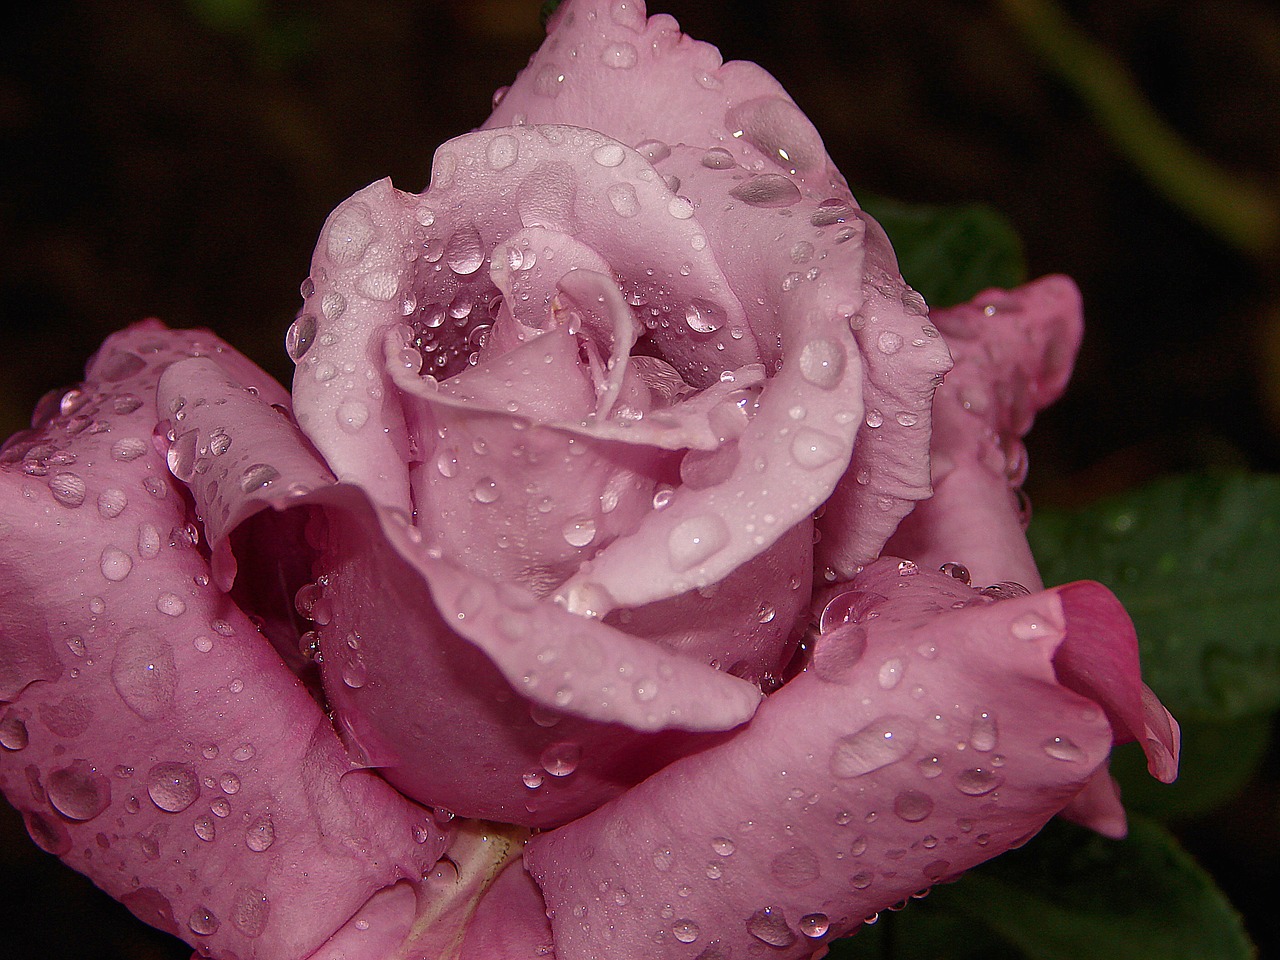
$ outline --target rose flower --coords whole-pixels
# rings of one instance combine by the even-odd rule
[[[877,911],[1023,842],[1058,812],[1116,836],[1126,827],[1106,762],[1113,743],[1140,739],[1159,778],[1176,774],[1177,726],[1141,682],[1134,633],[1119,603],[1097,583],[1043,590],[1022,531],[1017,490],[1027,469],[1021,435],[1064,387],[1080,336],[1080,301],[1071,281],[1055,277],[934,314],[902,280],[886,235],[857,205],[811,124],[768,73],[688,38],[637,3],[576,0],[552,16],[547,40],[480,129],[441,146],[422,195],[374,182],[338,207],[324,226],[286,346],[297,366],[292,396],[215,335],[142,322],[108,339],[77,388],[52,395],[0,459],[0,784],[36,843],[202,955],[220,958],[589,957],[806,957]]]

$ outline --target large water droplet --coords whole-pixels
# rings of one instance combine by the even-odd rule
[[[345,433],[358,433],[368,420],[370,414],[367,406],[363,402],[353,400],[341,404],[337,409],[335,414],[340,427]]]
[[[190,765],[179,762],[163,762],[150,767],[147,779],[147,790],[152,801],[159,809],[174,813],[181,812],[191,805],[198,797],[200,792],[199,782],[195,769]]]
[[[10,751],[19,751],[25,748],[29,743],[29,734],[25,722],[16,716],[6,715],[0,721],[0,747]]]
[[[296,363],[301,360],[310,348],[315,339],[316,331],[316,318],[310,314],[305,314],[295,319],[288,329],[285,340],[286,350],[291,359]]]
[[[735,852],[736,846],[731,838],[720,836],[712,838],[711,844],[712,848],[719,856],[726,857],[730,856]]]
[[[838,778],[850,778],[864,775],[900,760],[911,753],[918,739],[913,721],[909,717],[898,715],[889,715],[878,718],[854,733],[837,740],[830,762],[832,773]]]
[[[96,772],[86,760],[77,760],[69,766],[51,771],[46,780],[46,791],[52,806],[69,819],[79,821],[88,821],[99,815],[110,805],[111,797],[110,782],[108,778]]]
[[[703,514],[686,519],[675,526],[668,538],[668,547],[671,564],[675,572],[682,572],[700,564],[728,545],[731,540],[731,533],[725,520],[717,514]]]
[[[780,908],[764,907],[754,912],[746,921],[746,929],[755,938],[773,947],[786,947],[795,942],[795,936],[788,926]]]
[[[198,434],[197,430],[189,430],[184,432],[169,445],[166,457],[167,467],[176,478],[185,483],[189,482],[195,474],[197,452]]]
[[[894,689],[899,685],[903,677],[905,670],[904,662],[899,658],[891,658],[882,664],[877,676],[878,684],[882,689]]]
[[[450,268],[456,274],[465,276],[475,273],[484,261],[484,253],[481,236],[474,224],[467,223],[454,232],[445,243],[444,256]]]
[[[802,934],[812,939],[820,938],[826,934],[830,927],[830,919],[823,913],[814,913],[803,916],[798,924]]]
[[[176,594],[169,592],[159,594],[156,603],[156,609],[164,615],[177,618],[186,612],[186,602]]]
[[[793,460],[802,468],[812,470],[821,468],[841,457],[845,451],[840,439],[819,431],[806,427],[797,431],[792,440],[790,449]]]
[[[504,170],[511,166],[517,161],[519,153],[519,143],[515,137],[507,134],[501,134],[493,138],[489,143],[486,149],[486,156],[489,166],[495,170]]]
[[[606,142],[595,149],[592,154],[594,161],[599,165],[610,168],[618,166],[622,163],[625,157],[625,150],[622,145],[615,142]]]
[[[148,448],[147,444],[141,439],[134,437],[126,437],[114,442],[111,448],[111,454],[114,459],[121,462],[128,462],[136,459],[144,455]]]
[[[500,497],[500,491],[496,480],[490,477],[481,477],[473,489],[472,495],[477,502],[487,504],[495,502]]]
[[[927,794],[917,790],[907,790],[898,794],[894,802],[894,812],[901,819],[907,822],[919,822],[929,817],[933,811],[935,804],[934,800]]]
[[[844,349],[839,343],[826,339],[816,339],[805,344],[800,353],[798,363],[802,377],[807,381],[823,389],[832,389],[839,384],[846,365],[846,357]]]
[[[731,196],[750,206],[765,208],[788,207],[800,201],[801,193],[796,184],[786,176],[775,174],[764,174],[751,178],[730,191]]]
[[[264,815],[258,817],[247,827],[245,835],[245,844],[251,851],[262,852],[266,850],[273,844],[275,837],[275,830],[273,822],[269,816]]]
[[[136,628],[125,633],[118,642],[111,666],[111,678],[114,686],[129,709],[145,720],[156,720],[167,714],[174,703],[177,685],[177,672],[171,645],[164,639]]]
[[[85,499],[86,486],[84,481],[78,474],[67,472],[55,474],[48,482],[49,488],[54,498],[59,504],[72,509],[80,507]]]
[[[129,575],[134,563],[128,554],[116,547],[111,546],[104,549],[100,558],[100,569],[102,574],[107,581],[118,582],[122,581]]]
[[[968,744],[977,752],[989,752],[994,749],[998,741],[998,731],[997,724],[994,714],[980,709],[975,711],[972,718]]]
[[[578,548],[584,547],[591,543],[595,537],[597,526],[595,520],[587,517],[572,518],[564,524],[562,531],[564,538],[569,545]]]
[[[257,463],[246,468],[241,477],[240,488],[245,493],[250,493],[266,486],[279,478],[280,474],[275,468],[267,464]]]
[[[696,941],[700,934],[700,928],[696,923],[688,919],[679,919],[672,925],[672,933],[676,940],[682,943],[692,943]]]
[[[540,756],[540,761],[544,770],[551,775],[557,777],[564,777],[570,775],[577,769],[581,756],[581,749],[578,744],[570,742],[557,742],[551,744],[543,750]]]
[[[1042,748],[1047,755],[1055,759],[1068,762],[1078,762],[1084,759],[1086,754],[1079,746],[1069,739],[1062,737],[1054,737],[1041,744]]]
[[[958,773],[954,781],[958,791],[971,796],[980,796],[990,793],[995,790],[1004,782],[1004,778],[992,770],[985,768],[971,768]]]
[[[99,495],[98,502],[98,508],[101,516],[106,519],[113,519],[119,516],[128,505],[128,499],[126,494],[118,488],[108,488]]]
[[[209,936],[216,932],[220,925],[219,919],[207,907],[199,905],[193,909],[188,921],[188,925],[192,932],[200,936]]]
[[[346,267],[353,266],[362,260],[374,238],[375,230],[369,209],[365,204],[358,201],[348,201],[338,208],[332,217],[329,225],[326,249],[329,256],[336,264]]]
[[[713,333],[721,327],[724,321],[723,313],[719,305],[700,298],[693,298],[686,308],[685,315],[687,325],[696,332],[704,334]]]
[[[241,888],[234,904],[232,914],[232,922],[247,938],[255,938],[261,935],[269,918],[270,904],[268,897],[260,890],[252,888]]]

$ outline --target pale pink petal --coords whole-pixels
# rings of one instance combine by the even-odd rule
[[[1108,756],[1112,734],[1104,714],[1092,701],[1057,682],[1052,657],[1077,631],[1058,591],[993,603],[953,578],[881,560],[852,585],[882,602],[822,638],[822,659],[767,699],[747,728],[722,744],[675,763],[586,818],[532,839],[525,858],[547,901],[560,960],[598,956],[601,931],[610,930],[609,954],[620,957],[688,957],[708,944],[735,956],[767,944],[770,956],[805,958],[823,943],[857,928],[863,918],[1025,841],[1087,785]],[[672,904],[671,916],[658,914],[654,904]]]
[[[162,382],[162,403],[179,389],[186,398],[184,428],[195,432],[195,450],[201,450],[225,411],[234,407],[238,433],[285,471],[266,485],[218,483],[219,464],[192,471],[195,502],[203,514],[224,516],[250,530],[266,509],[309,512],[305,546],[318,579],[299,592],[299,608],[313,619],[327,700],[356,754],[411,797],[464,815],[540,825],[564,821],[592,808],[673,759],[698,748],[750,716],[761,696],[756,686],[539,599],[512,583],[499,585],[440,558],[400,511],[372,503],[365,491],[352,485],[328,483],[319,462],[290,422],[204,361],[187,363]],[[211,546],[216,558],[230,551],[225,526]],[[267,550],[264,537],[252,541]]]
[[[903,521],[888,550],[935,568],[946,561],[965,564],[977,584],[1011,580],[1035,590],[1041,583],[1023,533],[1025,514],[1017,493],[1028,468],[1022,440],[1036,413],[1057,398],[1065,387],[1080,340],[1082,328],[1080,296],[1074,284],[1066,277],[1050,276],[1012,291],[985,290],[966,305],[934,312],[933,319],[951,347],[956,365],[936,394],[931,452],[934,494]]]
[[[165,365],[197,355],[217,356],[256,380],[266,377],[209,334],[172,332],[151,321],[111,337],[90,366],[85,386],[63,395],[62,410],[41,424],[30,447],[11,446],[0,474],[4,521],[0,570],[0,662],[19,665],[7,685],[0,787],[23,815],[33,838],[146,920],[184,939],[208,956],[282,959],[306,957],[374,892],[401,879],[417,880],[444,847],[445,838],[424,810],[409,803],[371,774],[354,769],[326,717],[241,610],[213,585],[190,505],[152,441],[156,384]]]
[[[548,38],[499,101],[485,128],[548,123],[568,124],[598,130],[619,141],[658,154],[671,145],[684,144],[719,148],[727,159],[755,171],[786,174],[819,191],[844,189],[844,182],[830,161],[817,131],[774,78],[754,63],[739,61],[724,63],[716,47],[682,35],[675,19],[662,14],[647,19],[642,1],[572,0],[563,4],[548,23]]]
[[[1127,819],[1120,795],[1119,786],[1111,775],[1108,763],[1100,767],[1084,789],[1072,799],[1060,814],[1064,818],[1093,830],[1111,839],[1123,839],[1127,834]]]

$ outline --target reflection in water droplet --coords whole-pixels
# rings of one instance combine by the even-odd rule
[[[928,795],[920,791],[912,790],[907,790],[898,794],[894,802],[894,812],[901,819],[907,822],[919,822],[929,817],[933,811],[935,804],[933,799]]]
[[[543,769],[552,776],[559,777],[569,776],[577,769],[581,756],[581,749],[579,745],[569,742],[557,742],[551,744],[543,750],[540,759]]]
[[[846,366],[846,357],[844,349],[839,343],[826,339],[816,339],[808,342],[802,349],[797,361],[803,378],[821,389],[832,389],[839,384]]]
[[[564,525],[562,531],[564,538],[569,545],[578,548],[585,547],[594,540],[597,527],[594,519],[583,517],[569,519]]]
[[[67,767],[53,770],[46,779],[45,785],[49,801],[58,812],[69,819],[77,821],[88,821],[99,815],[111,804],[110,780],[99,773],[85,760],[79,759]]]
[[[1055,759],[1068,762],[1078,762],[1084,759],[1086,754],[1079,746],[1069,739],[1061,737],[1054,737],[1044,742],[1041,746],[1046,754]]]
[[[273,844],[275,837],[275,831],[273,822],[269,816],[263,815],[255,819],[248,827],[245,834],[245,844],[251,851],[262,852],[266,850]]]
[[[823,913],[814,913],[803,916],[799,922],[799,927],[802,933],[807,937],[814,939],[824,936],[830,928],[829,918]]]
[[[980,796],[990,793],[995,790],[1004,782],[1004,778],[990,769],[982,768],[972,768],[961,772],[957,775],[954,782],[959,791],[970,796]]]
[[[680,919],[675,922],[672,927],[672,933],[676,940],[682,943],[691,943],[696,941],[700,934],[700,929],[696,923],[688,919]]]

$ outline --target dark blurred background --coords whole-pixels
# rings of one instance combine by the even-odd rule
[[[248,0],[49,0],[0,13],[6,53],[0,66],[0,235],[8,252],[0,261],[0,438],[23,427],[42,392],[78,380],[87,356],[110,330],[152,314],[175,326],[209,326],[286,382],[292,371],[281,345],[323,217],[356,189],[387,174],[404,190],[424,188],[434,147],[484,120],[495,88],[510,81],[542,37],[537,0],[472,0],[466,3]],[[1028,38],[998,0],[814,0],[788,3],[663,1],[649,11],[673,13],[692,36],[716,43],[727,59],[754,59],[776,75],[814,122],[854,190],[913,202],[990,204],[1006,214],[1024,240],[1030,273],[1070,273],[1084,291],[1088,334],[1068,398],[1043,417],[1032,437],[1030,495],[1039,505],[1080,503],[1170,471],[1228,465],[1280,469],[1280,246],[1275,235],[1245,243],[1193,213],[1150,176]],[[1209,167],[1245,188],[1226,205],[1251,210],[1280,203],[1280,12],[1261,0],[1072,0],[1061,8],[1136,84],[1154,109]],[[187,957],[188,949],[147,929],[29,843],[12,810],[0,803],[0,944],[18,945],[18,956],[112,960]],[[1247,922],[1263,944],[1277,944],[1261,893],[1280,860],[1280,792],[1273,762],[1249,794],[1219,815],[1184,825],[1185,842],[1248,911]]]

